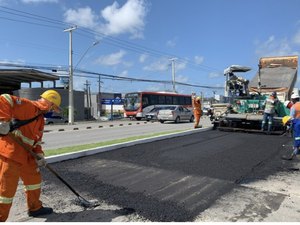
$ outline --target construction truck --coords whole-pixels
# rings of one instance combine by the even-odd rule
[[[263,117],[264,107],[266,99],[272,92],[276,92],[280,103],[275,108],[276,114],[273,120],[273,126],[271,133],[283,133],[285,128],[282,123],[282,117],[289,114],[289,110],[282,104],[288,99],[292,92],[297,78],[298,56],[284,56],[280,57],[264,57],[259,60],[258,72],[250,82],[242,77],[238,77],[235,73],[240,72],[248,72],[252,68],[235,65],[231,66],[224,70],[224,76],[226,77],[225,86],[225,96],[228,101],[212,105],[213,109],[213,120],[214,128],[221,130],[257,132],[261,132],[261,125]]]

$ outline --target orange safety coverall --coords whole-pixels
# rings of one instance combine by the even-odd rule
[[[195,128],[197,128],[199,124],[201,115],[201,102],[200,100],[196,100],[196,97],[194,97],[193,100],[193,107],[194,107],[193,111],[195,119],[194,129]]]
[[[42,202],[39,200],[41,191],[41,175],[37,164],[34,158],[21,146],[9,137],[6,135],[0,137],[0,221],[6,221],[17,189],[19,178],[21,178],[25,187],[28,211],[36,211],[42,207]],[[28,120],[43,112],[49,111],[48,106],[38,101],[31,101],[27,99],[6,94],[0,95],[0,120],[5,121],[10,121],[12,118],[22,120]],[[13,131],[14,135],[19,138],[26,145],[32,148],[35,153],[43,153],[41,146],[41,142],[44,126],[44,117],[41,115],[35,120]]]

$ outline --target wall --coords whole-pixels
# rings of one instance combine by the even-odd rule
[[[77,91],[73,90],[74,98],[74,120],[76,121],[80,120],[84,120],[85,116],[84,115],[84,92],[82,91]],[[40,98],[40,95],[45,91],[50,89],[48,88],[25,88],[17,91],[14,91],[14,95],[18,96],[32,100],[36,100]],[[68,98],[69,100],[69,94],[68,89],[60,89],[50,88],[54,90],[55,90],[61,95],[62,99],[61,108],[62,108],[64,112],[68,112],[68,107],[69,103]],[[68,117],[67,115],[64,116]]]

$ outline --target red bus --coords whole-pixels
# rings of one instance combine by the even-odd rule
[[[145,113],[146,114],[156,106],[173,105],[182,105],[188,108],[192,108],[192,104],[191,95],[187,95],[174,93],[170,92],[134,92],[125,94],[124,101],[124,117],[133,117],[140,120],[145,117]]]

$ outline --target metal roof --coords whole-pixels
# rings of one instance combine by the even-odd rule
[[[280,88],[278,87],[289,89],[294,85],[294,83],[297,78],[297,70],[296,68],[282,67],[276,67],[274,68],[262,68],[260,72],[262,89],[263,88]],[[258,79],[259,73],[256,74],[256,75],[251,81],[249,85],[250,88],[257,88],[258,86]]]
[[[48,73],[33,69],[0,69],[0,89],[13,90],[21,89],[20,88],[22,83],[40,82],[47,81],[52,81],[59,80],[59,76]]]

